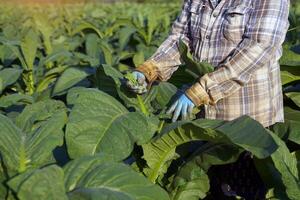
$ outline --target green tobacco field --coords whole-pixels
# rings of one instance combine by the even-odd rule
[[[171,123],[170,116],[164,114],[179,87],[196,79],[190,66],[182,65],[168,82],[155,83],[147,94],[137,95],[128,92],[124,86],[124,75],[142,63],[151,56],[168,35],[172,23],[180,12],[181,3],[120,3],[114,4],[94,3],[62,4],[3,4],[0,8],[0,193],[0,200],[67,200],[185,200],[214,199],[210,184],[213,174],[209,172],[212,166],[234,163],[244,151],[251,152],[256,168],[265,184],[267,192],[265,199],[300,200],[300,1],[293,1],[290,14],[290,27],[284,47],[281,65],[285,107],[285,123],[277,124],[271,132],[249,117],[243,116],[235,120],[228,122],[218,120],[196,119],[197,109],[193,119]],[[187,50],[182,52],[182,56],[201,68],[205,65],[194,60]],[[189,148],[194,143],[201,144],[196,148]],[[233,195],[232,199],[242,199],[236,195]]]

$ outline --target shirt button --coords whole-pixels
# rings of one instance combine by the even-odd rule
[[[219,15],[217,13],[213,13],[213,17],[217,17]]]
[[[208,35],[206,35],[206,39],[210,39],[210,36]]]

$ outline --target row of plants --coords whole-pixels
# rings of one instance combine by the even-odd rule
[[[296,200],[300,198],[299,154],[300,134],[300,97],[299,14],[300,10],[298,5],[291,8],[290,21],[291,25],[281,60],[282,80],[285,98],[285,123],[276,124],[272,133],[250,117],[244,116],[232,121],[196,119],[197,109],[192,119],[171,123],[170,117],[164,111],[176,95],[178,87],[187,83],[209,70],[211,66],[195,61],[184,43],[180,43],[181,55],[188,65],[182,65],[169,82],[155,83],[149,92],[143,95],[136,95],[128,92],[124,85],[127,71],[144,62],[156,49],[167,36],[172,22],[176,17],[180,8],[180,4],[123,4],[111,5],[101,4],[49,5],[45,7],[38,5],[8,5],[0,8],[0,94],[0,182],[0,198],[9,200],[62,199],[116,199],[125,200],[142,199],[165,200],[208,199],[213,195],[210,190],[211,167],[235,162],[244,151],[251,152],[257,169],[267,188],[266,199],[291,199]],[[195,143],[200,145],[191,150],[190,146]]]

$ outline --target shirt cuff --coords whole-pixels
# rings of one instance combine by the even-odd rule
[[[203,104],[209,104],[209,96],[206,92],[200,85],[199,83],[195,83],[195,84],[185,91],[185,93],[195,105],[195,106],[199,106]]]
[[[150,83],[151,83],[156,80],[158,76],[157,69],[157,64],[153,61],[149,60],[143,63],[143,64],[138,66],[135,70],[136,71],[138,71],[144,74],[149,84]]]
[[[221,99],[222,97],[222,93],[220,89],[216,83],[209,76],[209,74],[206,74],[200,78],[198,82],[197,82],[193,85],[185,92],[187,96],[191,99],[196,106],[199,106],[203,104],[208,105],[216,105],[217,101]]]

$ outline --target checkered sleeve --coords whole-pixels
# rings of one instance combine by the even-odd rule
[[[182,64],[180,57],[180,54],[178,48],[178,42],[180,38],[187,43],[189,43],[189,38],[188,40],[187,32],[189,13],[189,9],[191,0],[185,0],[182,9],[181,14],[177,18],[173,24],[170,33],[168,37],[160,46],[157,50],[146,62],[139,66],[136,70],[142,72],[147,78],[148,82],[152,82],[157,79],[164,81],[168,80],[171,77],[172,73],[178,69],[178,65]]]
[[[210,98],[210,104],[214,104],[221,99],[231,95],[245,85],[251,78],[251,74],[257,69],[265,65],[272,57],[276,49],[280,48],[280,47],[284,41],[289,24],[288,20],[289,4],[289,0],[281,0],[273,1],[265,0],[256,1],[249,18],[243,40],[239,45],[221,65],[214,71],[203,76],[190,88],[185,92],[193,101],[197,105],[201,104],[206,96],[202,94],[208,93]]]

